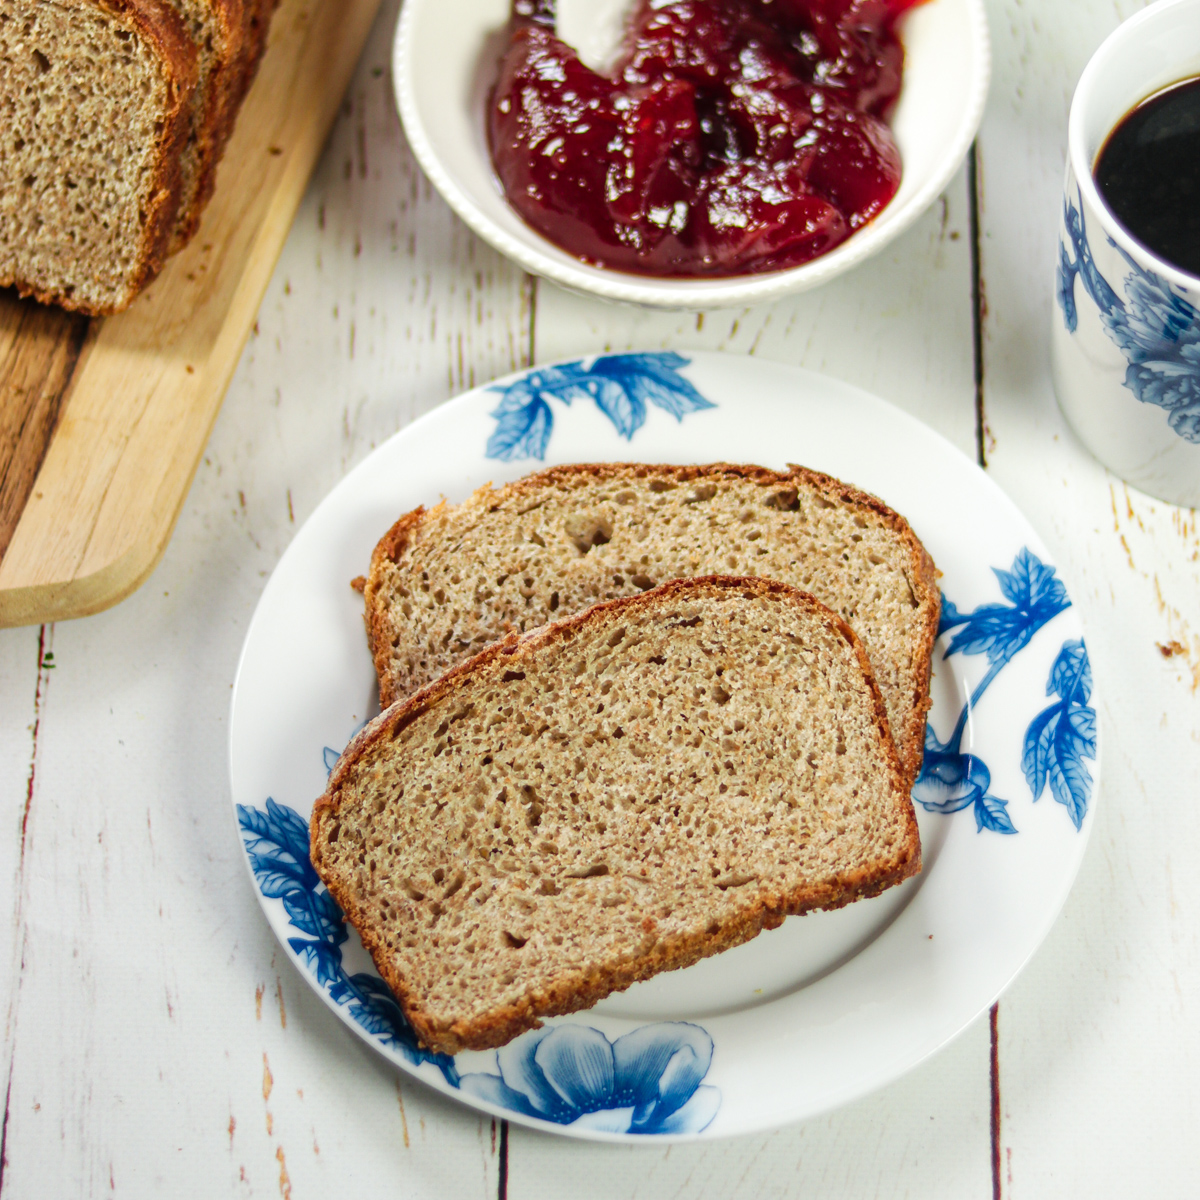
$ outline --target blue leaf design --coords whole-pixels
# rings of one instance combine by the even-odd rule
[[[591,390],[597,406],[611,421],[619,434],[627,440],[632,440],[633,435],[646,419],[646,406],[640,397],[617,381],[601,379],[591,385]]]
[[[593,374],[612,380],[624,389],[640,404],[651,403],[681,420],[688,413],[716,407],[704,398],[689,380],[678,373],[690,361],[673,351],[648,354],[629,354],[599,357],[593,362],[590,369]]]
[[[977,824],[977,831],[981,832],[985,829],[1004,834],[1013,834],[1017,832],[1007,812],[1008,802],[989,795],[983,795],[976,801],[975,812]]]
[[[1007,661],[1027,645],[1036,630],[1027,613],[1005,605],[984,605],[974,610],[964,627],[952,640],[944,655],[945,659],[957,653],[972,655],[986,653],[990,662]]]
[[[504,412],[499,408],[492,414],[498,417],[498,426],[487,442],[486,457],[507,461],[531,458],[543,459],[553,427],[553,417],[550,409],[543,399],[538,398],[531,401],[526,408]]]
[[[323,942],[339,946],[347,937],[343,913],[327,891],[302,893],[296,892],[282,897],[285,909],[293,926]]]
[[[1007,604],[986,604],[964,614],[944,597],[939,634],[955,631],[945,654],[987,654],[990,667],[966,703],[948,740],[943,744],[927,723],[923,765],[912,791],[913,800],[928,811],[947,814],[973,808],[978,829],[1012,835],[1017,832],[1005,801],[990,794],[991,772],[980,758],[960,751],[967,718],[1001,670],[1045,624],[1071,605],[1057,572],[1026,548],[1021,549],[1008,569],[992,568]],[[1061,702],[1035,717],[1028,727],[1022,749],[1022,768],[1036,800],[1047,785],[1081,822],[1092,782],[1081,757],[1095,757],[1095,716],[1087,705],[1092,686],[1090,668],[1081,639],[1065,643],[1052,668],[1047,694],[1059,694]]]
[[[1022,769],[1036,803],[1048,784],[1053,798],[1065,807],[1078,830],[1087,812],[1093,781],[1084,759],[1095,759],[1097,746],[1095,713],[1088,703],[1091,692],[1091,673],[1086,649],[1081,639],[1065,641],[1052,667],[1047,688],[1047,695],[1059,695],[1060,702],[1045,709],[1029,724],[1023,744]]]
[[[1025,547],[1015,557],[1009,570],[993,568],[1003,594],[1011,603],[982,605],[965,617],[951,606],[955,627],[960,627],[943,656],[947,658],[956,653],[975,654],[985,653],[993,666],[1002,666],[1026,646],[1039,629],[1070,605],[1065,588],[1056,576],[1056,569],[1043,563]],[[972,700],[977,703],[982,686]]]
[[[331,773],[335,766],[340,756],[339,752],[331,747],[327,746],[323,748],[322,754],[323,760],[327,773]]]
[[[1056,706],[1045,710],[1032,721],[1027,730],[1023,746],[1022,769],[1036,802],[1044,789],[1047,777],[1048,754],[1054,731],[1051,724],[1057,722],[1059,710]]]
[[[600,356],[585,367],[582,360],[532,371],[513,383],[489,388],[503,397],[492,415],[498,423],[487,443],[486,456],[506,461],[544,457],[553,428],[552,399],[568,405],[579,398],[593,401],[622,437],[630,441],[645,421],[649,403],[682,420],[685,414],[713,407],[679,371],[690,361],[673,352]]]
[[[1065,326],[1070,333],[1074,333],[1078,325],[1078,318],[1074,295],[1074,284],[1077,271],[1068,254],[1065,246],[1060,240],[1059,249],[1059,259],[1056,272],[1056,294],[1059,305],[1063,312]]]
[[[966,623],[969,618],[969,614],[960,614],[953,603],[942,592],[938,637]]]
[[[1052,668],[1046,695],[1057,694],[1062,700],[1081,705],[1085,705],[1090,697],[1092,684],[1089,660],[1082,639],[1074,639],[1064,644]]]
[[[243,840],[257,881],[266,894],[276,897],[282,896],[290,887],[305,889],[315,887],[319,881],[308,857],[307,827],[301,821],[299,833],[287,816],[288,811],[268,798],[266,813],[241,805],[237,806],[239,823],[243,831]]]
[[[1060,580],[1056,579],[1056,568],[1043,564],[1028,548],[1021,548],[1008,571],[993,568],[1005,596],[1015,606],[1025,612],[1039,612],[1045,610],[1052,610],[1057,613],[1069,605],[1065,589]]]
[[[341,953],[339,948],[325,943],[315,942],[297,938],[288,938],[288,944],[303,960],[322,986],[329,988],[334,999],[340,1002],[345,994],[344,990],[338,994],[344,975],[341,965]]]
[[[281,900],[291,925],[306,937],[288,937],[288,945],[337,1004],[346,1006],[349,1013],[363,1028],[402,1052],[411,1063],[432,1062],[452,1086],[458,1086],[458,1076],[452,1057],[422,1050],[401,1009],[381,979],[367,974],[348,976],[343,968],[341,946],[349,937],[342,912],[313,869],[308,853],[308,825],[295,811],[268,798],[266,812],[242,805],[236,807],[244,841],[257,883],[265,896]]]
[[[326,991],[363,1029],[416,1065],[429,1061],[438,1068],[449,1085],[515,1112],[555,1122],[640,1133],[698,1132],[712,1121],[720,1104],[720,1090],[701,1084],[712,1060],[712,1038],[700,1027],[679,1022],[645,1026],[612,1042],[592,1027],[569,1025],[539,1029],[505,1046],[497,1054],[498,1075],[480,1072],[460,1077],[452,1057],[423,1050],[396,1000],[380,977],[368,973],[346,974],[340,949],[348,936],[343,914],[315,873],[308,858],[308,827],[296,812],[269,800],[266,812],[238,805],[238,816],[247,848],[256,847],[251,857],[265,865],[255,880],[270,879],[272,890],[263,893],[282,900],[292,926],[305,936],[287,938],[289,946]],[[274,871],[269,864],[278,861],[290,869]]]

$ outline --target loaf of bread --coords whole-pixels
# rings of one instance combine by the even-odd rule
[[[400,518],[374,551],[365,587],[365,619],[384,707],[409,694],[511,630],[523,632],[606,599],[638,593],[671,579],[719,573],[772,578],[810,592],[854,627],[873,664],[907,781],[915,780],[922,759],[929,698],[930,658],[939,623],[940,597],[932,562],[906,521],[880,501],[830,477],[797,467],[781,473],[754,466],[675,466],[603,463],[556,467],[497,489],[482,488],[461,505],[416,510]]]
[[[237,66],[242,54],[246,29],[243,0],[171,0],[189,32],[198,54],[198,76],[192,99],[189,135],[181,153],[181,185],[179,207],[172,239],[172,250],[183,246],[193,234],[223,146],[223,138],[237,80]]]
[[[156,275],[169,253],[182,247],[194,233],[214,182],[217,165],[263,45],[273,0],[0,0],[0,286],[15,286],[21,294],[95,316],[122,311]]]
[[[240,107],[260,64],[276,0],[172,0],[183,14],[189,8],[197,45],[212,45],[211,68],[207,78],[202,71],[198,92],[205,92],[196,107],[201,117],[183,156],[184,184],[171,250],[176,252],[194,236],[204,209],[213,193],[220,159],[233,130]]]
[[[575,1011],[633,983],[745,942],[791,915],[874,895],[919,870],[921,842],[870,661],[847,624],[810,596],[778,582],[743,578],[677,580],[641,595],[610,601],[525,635],[510,635],[375,719],[346,749],[312,815],[311,858],[316,869],[357,930],[423,1044],[446,1053],[501,1045],[547,1016]]]

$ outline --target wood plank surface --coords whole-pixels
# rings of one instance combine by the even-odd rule
[[[195,238],[125,313],[94,323],[87,349],[71,379],[56,431],[0,563],[0,624],[14,625],[79,616],[111,606],[141,584],[156,564],[166,544],[288,230],[362,48],[380,0],[283,0],[273,19],[268,49],[220,168],[217,189]]]
[[[90,321],[86,318],[20,299],[13,290],[0,290],[0,558],[1,562],[29,496],[58,422],[67,385],[75,369]]]
[[[1189,1196],[1197,1193],[1194,1144],[1200,1112],[1200,878],[1193,866],[1200,841],[1200,550],[1195,511],[1164,504],[1130,488],[1091,458],[1069,429],[1056,404],[1048,369],[1051,322],[1063,320],[1052,295],[1068,116],[1074,85],[1105,36],[1144,7],[1140,0],[1052,4],[994,0],[990,14],[998,48],[991,103],[980,135],[983,266],[989,309],[984,328],[985,396],[990,472],[1033,522],[1052,550],[1085,628],[1094,671],[1103,762],[1093,837],[1079,877],[1056,928],[999,1006],[1000,1198]]]
[[[396,119],[388,73],[398,0],[384,0],[362,61],[286,243],[166,553],[150,584],[110,611],[56,626],[0,630],[0,1003],[5,1006],[0,1200],[69,1196],[313,1198],[363,1194],[429,1200],[741,1199],[1099,1200],[1194,1195],[1192,1134],[1200,1114],[1200,883],[1189,865],[1200,843],[1195,781],[1200,775],[1200,554],[1194,513],[1149,501],[1108,476],[1070,437],[1054,404],[1046,360],[1056,217],[1069,94],[1091,50],[1140,0],[988,0],[997,72],[978,152],[979,239],[971,238],[971,179],[957,177],[939,206],[882,256],[826,289],[759,309],[679,317],[599,304],[531,282],[457,222],[415,166]],[[995,1040],[987,1020],[881,1093],[799,1126],[697,1146],[587,1146],[493,1122],[396,1073],[346,1031],[290,967],[259,911],[230,816],[226,756],[230,688],[243,638],[265,581],[297,529],[330,488],[387,436],[459,391],[531,361],[628,347],[726,348],[820,369],[888,397],[970,451],[981,434],[991,472],[1047,539],[1085,624],[1099,692],[1104,761],[1095,832],[1077,885],[1047,942],[999,1005]],[[976,427],[973,308],[979,305],[985,421]],[[981,288],[972,288],[972,248],[977,245]]]

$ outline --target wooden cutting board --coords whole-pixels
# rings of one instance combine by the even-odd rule
[[[94,321],[18,299],[12,291],[0,291],[0,627],[36,623],[92,614],[120,601],[146,580],[164,551],[302,195],[357,63],[380,0],[282,0],[272,23],[269,45],[219,170],[216,190],[196,237],[124,314]]]

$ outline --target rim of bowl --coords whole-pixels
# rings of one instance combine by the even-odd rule
[[[1159,256],[1131,234],[1110,209],[1096,184],[1093,171],[1094,163],[1086,156],[1085,113],[1097,84],[1103,81],[1105,69],[1129,39],[1138,35],[1146,24],[1155,22],[1173,9],[1194,9],[1200,12],[1200,0],[1158,0],[1122,23],[1104,40],[1089,60],[1076,87],[1071,106],[1068,125],[1068,155],[1073,175],[1086,203],[1099,217],[1104,233],[1128,254],[1142,261],[1157,274],[1179,289],[1189,292],[1200,291],[1200,276],[1191,274]],[[1164,89],[1160,87],[1149,90],[1130,105],[1117,123],[1134,107]]]
[[[758,303],[814,288],[860,264],[908,229],[925,212],[957,172],[979,128],[987,98],[991,71],[990,38],[983,0],[964,0],[969,27],[969,50],[974,63],[969,100],[940,165],[908,199],[898,215],[880,225],[889,209],[829,253],[798,267],[761,274],[711,280],[656,278],[578,263],[562,263],[498,227],[453,180],[443,166],[421,120],[408,64],[412,43],[411,30],[421,6],[438,0],[406,0],[401,10],[393,50],[393,85],[402,123],[418,164],[453,210],[477,235],[529,272],[569,289],[608,300],[663,309],[690,310]],[[529,226],[529,235],[561,253],[560,249]]]

